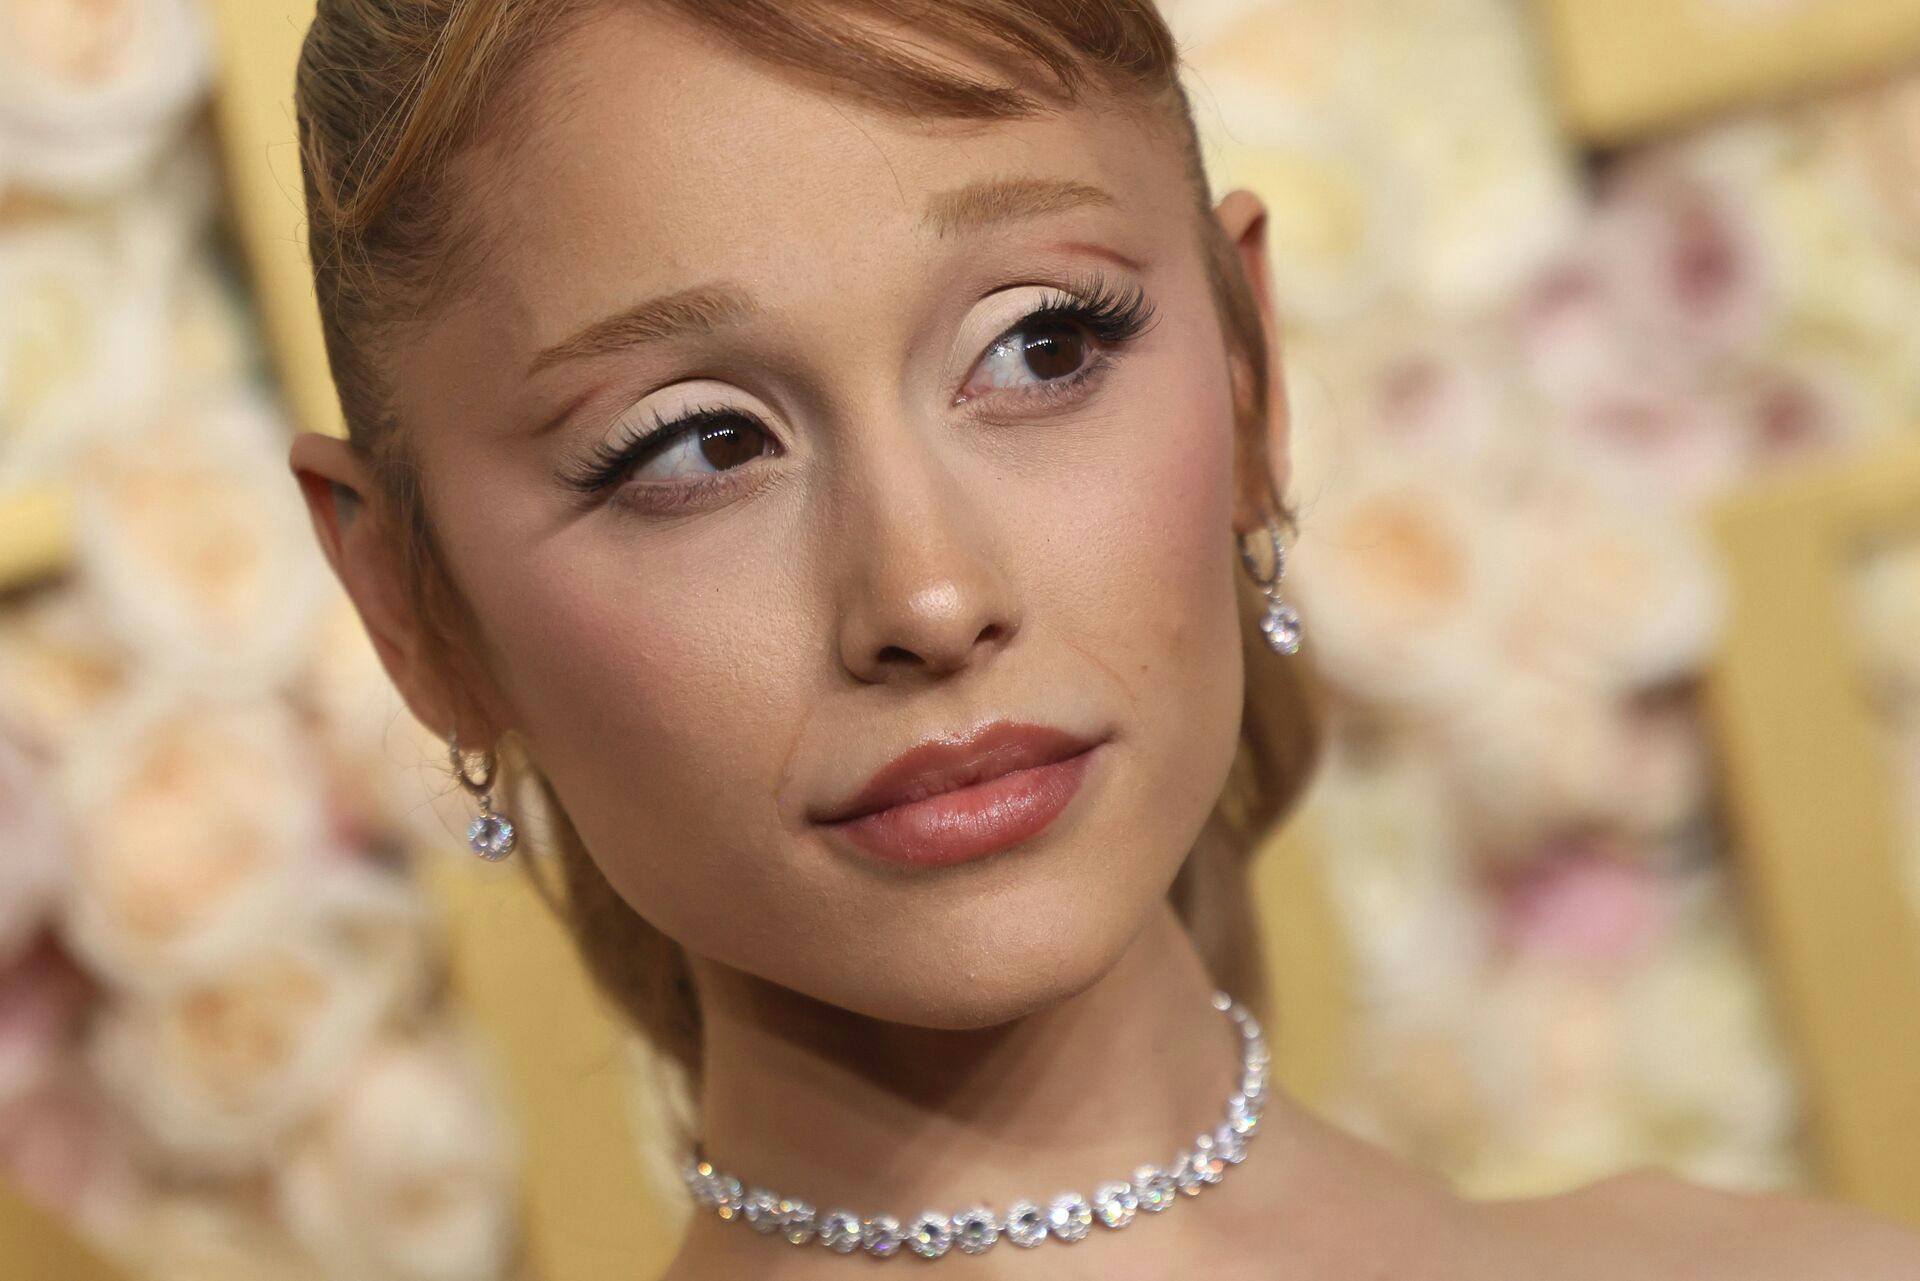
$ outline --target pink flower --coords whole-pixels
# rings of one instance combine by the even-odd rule
[[[0,850],[6,853],[0,860],[0,967],[30,945],[50,916],[55,902],[67,882],[69,862],[68,833],[62,816],[51,798],[52,784],[25,749],[11,737],[7,727],[0,724]]]
[[[59,1056],[77,1043],[83,1011],[94,991],[81,970],[47,935],[23,956],[0,971],[0,1103],[37,1088],[46,1080]]]
[[[1500,888],[1500,933],[1503,944],[1514,953],[1557,959],[1606,972],[1620,971],[1644,953],[1668,924],[1671,912],[1656,872],[1597,839],[1574,839],[1508,871]]]

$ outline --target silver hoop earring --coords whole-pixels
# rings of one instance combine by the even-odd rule
[[[1285,569],[1285,554],[1277,522],[1269,516],[1266,525],[1272,548],[1272,567],[1268,574],[1262,575],[1254,558],[1250,555],[1244,537],[1240,543],[1239,550],[1242,563],[1250,577],[1268,596],[1268,606],[1260,624],[1261,632],[1272,650],[1289,656],[1299,649],[1303,636],[1303,624],[1295,608],[1280,599],[1278,585]]]
[[[478,779],[469,773],[465,757],[458,745],[456,735],[449,734],[449,756],[455,774],[461,785],[480,800],[481,813],[468,825],[467,838],[470,848],[483,859],[497,862],[511,853],[516,841],[515,829],[511,821],[493,809],[492,787],[497,769],[497,763],[491,751],[481,752],[484,773]]]

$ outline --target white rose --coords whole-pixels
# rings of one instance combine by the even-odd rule
[[[95,603],[77,591],[49,587],[0,612],[0,715],[16,727],[21,738],[34,745],[49,759],[65,758],[88,722],[123,693],[126,685],[126,656],[108,640]]]
[[[503,1122],[501,1100],[474,1048],[444,1033],[419,1041],[391,1040],[375,1044],[345,1079],[331,1108],[305,1135],[279,1173],[276,1190],[283,1218],[330,1274],[344,1281],[492,1281],[506,1266],[515,1235],[514,1143]]]
[[[239,388],[228,395],[170,404],[157,419],[91,446],[76,480],[76,557],[85,586],[100,597],[105,614],[123,642],[150,664],[196,686],[223,692],[269,690],[290,679],[303,659],[323,600],[324,568],[296,489],[287,479],[281,453],[287,428],[278,412],[257,392]]]
[[[1377,467],[1330,479],[1327,491],[1304,508],[1283,588],[1299,604],[1320,671],[1362,702],[1418,713],[1444,711],[1465,701],[1490,677],[1492,603],[1500,598],[1504,558],[1497,553],[1500,521],[1474,495],[1466,478],[1432,467]]]
[[[1627,981],[1621,993],[1624,1061],[1637,1111],[1662,1132],[1690,1135],[1688,1146],[1709,1148],[1722,1144],[1786,1145],[1798,1118],[1797,1094],[1757,965],[1723,906],[1703,916]]]
[[[1372,1020],[1447,1007],[1469,1000],[1481,980],[1489,931],[1486,904],[1471,886],[1454,797],[1423,743],[1402,741],[1356,750],[1338,740],[1302,804],[1313,827],[1337,855],[1327,860],[1328,887],[1354,949],[1358,998]]]
[[[138,692],[93,727],[68,764],[67,795],[78,825],[74,890],[67,908],[66,935],[89,966],[119,985],[149,990],[209,977],[313,908],[309,891],[325,832],[317,765],[287,709],[276,701],[200,703],[178,692],[151,686]]]
[[[0,0],[0,155],[16,183],[63,197],[96,197],[137,180],[172,141],[207,89],[212,65],[212,40],[199,4],[189,0]]]
[[[1545,838],[1570,826],[1606,820],[1617,801],[1610,791],[1626,736],[1620,709],[1610,697],[1589,685],[1526,671],[1512,671],[1480,690],[1475,699],[1433,729],[1442,764],[1469,816],[1469,828],[1480,856],[1497,863],[1532,857]]]
[[[321,1274],[286,1232],[265,1214],[223,1188],[182,1190],[160,1187],[145,1195],[116,1239],[114,1252],[141,1281],[321,1281]]]
[[[132,996],[107,1006],[96,1023],[88,1049],[93,1068],[139,1126],[157,1161],[183,1172],[226,1176],[260,1169],[276,1159],[290,1130],[315,1112],[338,1088],[343,1070],[360,1055],[393,1003],[389,975],[322,930],[287,931],[252,953],[235,959],[225,974],[152,997]]]
[[[103,214],[49,224],[0,225],[0,382],[0,490],[66,479],[78,447],[96,431],[123,426],[122,417],[150,403],[156,393],[165,346],[165,314],[158,273],[141,271],[126,261],[117,223]]]
[[[1598,482],[1641,491],[1684,504],[1697,505],[1725,495],[1751,472],[1756,443],[1738,409],[1723,393],[1701,389],[1668,390],[1627,381],[1590,389],[1582,398],[1562,405],[1549,419],[1547,441],[1555,453],[1553,464],[1564,470],[1586,471]]]
[[[1222,120],[1219,132],[1205,137],[1213,172],[1223,187],[1246,186],[1258,194],[1268,208],[1267,239],[1276,305],[1284,315],[1311,325],[1325,325],[1353,317],[1378,300],[1393,281],[1404,278],[1409,203],[1384,155],[1384,144],[1358,123],[1336,113],[1304,109],[1259,81],[1223,73],[1207,80]]]
[[[1505,654],[1523,667],[1554,673],[1621,693],[1678,679],[1702,669],[1718,642],[1728,607],[1714,558],[1694,517],[1666,503],[1649,502],[1641,490],[1613,487],[1592,476],[1552,467],[1538,474],[1514,506],[1510,549],[1514,561],[1498,625]]]

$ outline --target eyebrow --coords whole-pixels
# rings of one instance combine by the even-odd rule
[[[733,282],[717,282],[647,299],[593,323],[534,356],[527,374],[533,376],[556,364],[674,338],[710,334],[748,319],[758,310],[747,290]],[[1011,177],[980,180],[931,196],[919,224],[939,238],[979,231],[1002,223],[1090,206],[1118,207],[1118,201],[1102,188],[1074,180],[1034,177]]]

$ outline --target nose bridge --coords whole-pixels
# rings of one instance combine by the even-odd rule
[[[884,681],[909,672],[926,674],[950,671],[976,660],[980,646],[1002,646],[1017,626],[1016,605],[999,551],[993,494],[985,477],[970,475],[963,455],[947,444],[941,432],[915,420],[896,403],[885,410],[870,406],[846,429],[836,470],[832,543],[838,574],[838,623],[842,663],[851,674],[865,681]]]

